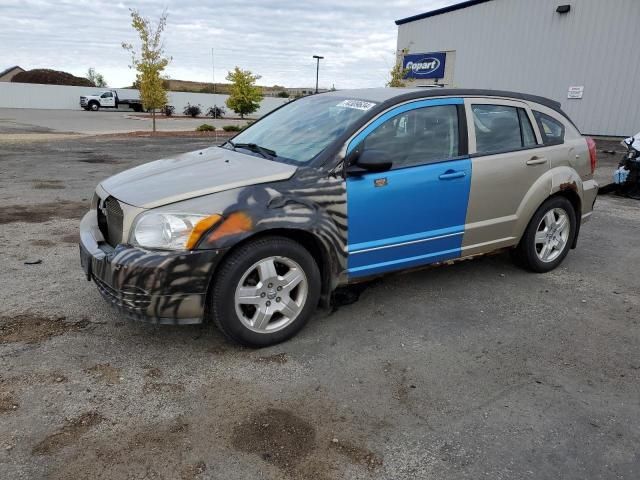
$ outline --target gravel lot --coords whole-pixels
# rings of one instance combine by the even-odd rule
[[[610,196],[599,198],[593,220],[583,228],[578,247],[555,272],[538,276],[515,268],[505,253],[388,278],[363,287],[358,301],[331,312],[319,312],[299,336],[282,345],[255,352],[227,343],[213,327],[157,327],[125,321],[110,309],[79,269],[76,228],[98,181],[116,172],[159,157],[208,146],[206,140],[177,138],[96,138],[0,144],[0,293],[0,477],[8,479],[262,479],[610,479],[640,477],[640,303],[638,281],[640,258],[640,203]],[[603,156],[602,178],[608,178],[615,157]]]

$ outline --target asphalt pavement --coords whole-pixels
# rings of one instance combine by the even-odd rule
[[[142,162],[211,145],[207,140],[179,138],[61,138],[57,140],[0,144],[0,428],[0,478],[15,479],[336,479],[637,479],[640,475],[640,303],[638,280],[640,260],[640,203],[611,195],[598,198],[592,221],[583,226],[578,246],[558,269],[546,274],[531,274],[514,266],[506,253],[388,277],[343,294],[355,302],[318,313],[295,339],[264,350],[248,350],[226,342],[213,326],[161,327],[129,322],[111,310],[79,268],[77,222],[86,209],[96,184],[103,178]],[[599,177],[608,178],[617,158],[602,155]],[[120,114],[97,113],[107,119]],[[78,111],[80,119],[94,114]]]
[[[94,135],[101,134],[124,133],[136,131],[149,131],[153,128],[150,114],[144,113],[136,113],[128,109],[112,110],[103,109],[96,112],[80,109],[72,110],[16,109],[0,108],[0,136],[9,135],[43,133],[74,133]],[[228,118],[224,119],[216,119],[200,117],[195,118],[180,116],[167,117],[161,114],[157,114],[156,121],[158,131],[192,131],[204,123],[220,128],[225,125],[244,125],[247,121]]]

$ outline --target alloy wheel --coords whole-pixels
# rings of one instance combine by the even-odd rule
[[[561,208],[553,208],[546,213],[542,218],[538,226],[535,237],[535,248],[538,258],[543,262],[547,263],[552,262],[561,255],[567,245],[570,234],[570,221],[567,212]]]
[[[242,323],[251,330],[258,333],[271,333],[282,329],[294,322],[304,308],[309,288],[307,276],[299,264],[289,258],[280,256],[273,256],[261,260],[252,265],[242,276],[236,289],[234,298],[236,314]]]

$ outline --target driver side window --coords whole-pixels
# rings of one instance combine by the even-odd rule
[[[366,137],[363,144],[363,150],[376,150],[384,152],[386,158],[393,162],[394,169],[448,160],[459,156],[458,114],[456,105],[440,105],[421,108],[404,112],[387,120]]]

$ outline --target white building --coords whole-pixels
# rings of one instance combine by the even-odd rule
[[[398,50],[410,72],[410,83],[418,85],[436,83],[454,87],[485,88],[517,91],[540,95],[559,101],[584,134],[600,135],[629,136],[640,130],[640,0],[472,0],[396,21],[398,29]]]

